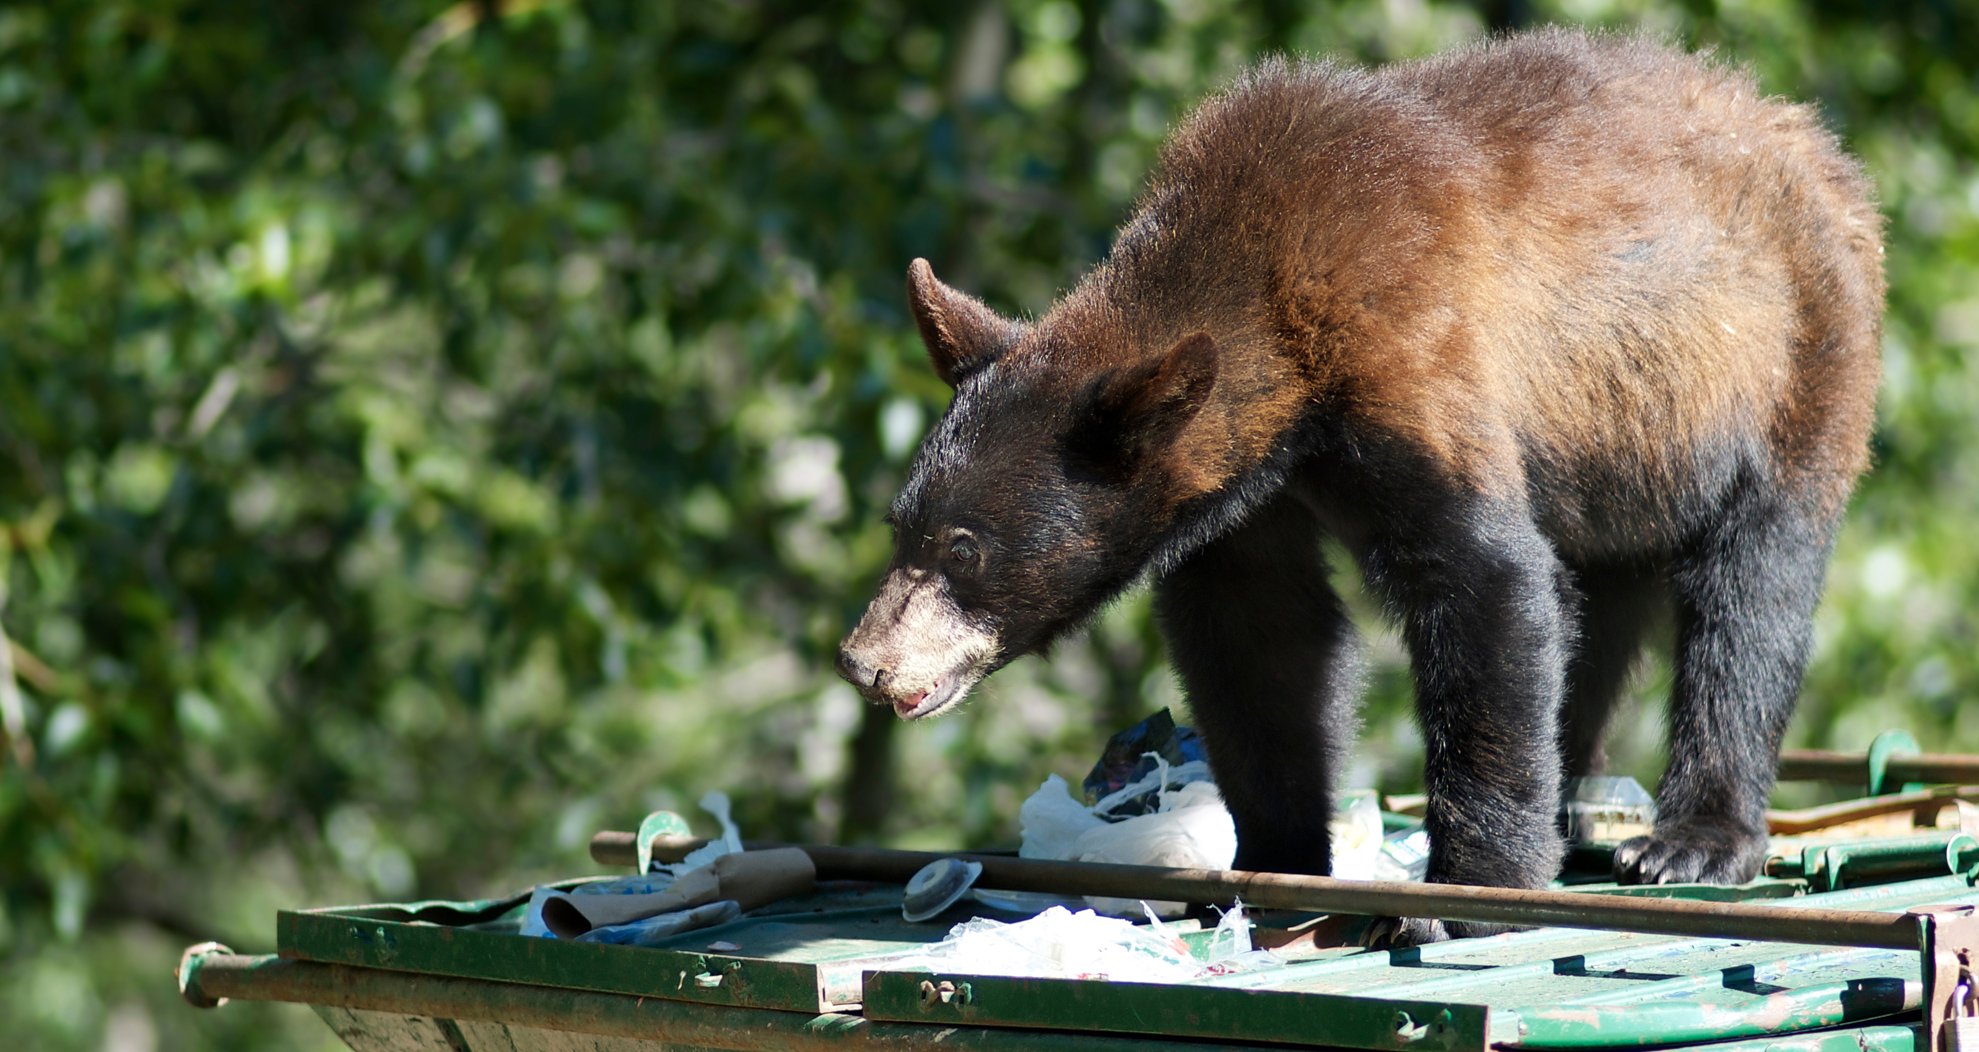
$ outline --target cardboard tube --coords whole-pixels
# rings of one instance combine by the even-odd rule
[[[572,939],[597,927],[613,926],[723,900],[735,900],[745,912],[813,889],[817,871],[808,854],[797,847],[727,854],[679,878],[666,892],[648,895],[558,894],[543,903],[542,914],[545,925],[560,939]]]

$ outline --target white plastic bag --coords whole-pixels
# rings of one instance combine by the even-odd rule
[[[1229,869],[1236,853],[1235,827],[1205,762],[1195,761],[1171,768],[1157,756],[1157,771],[1088,807],[1073,798],[1065,780],[1053,773],[1021,807],[1022,841],[1020,857],[1203,869]],[[1424,835],[1386,841],[1376,794],[1369,790],[1344,792],[1329,826],[1333,876],[1345,879],[1420,880],[1427,848]],[[1159,811],[1111,822],[1104,818],[1117,805],[1152,791],[1159,792]],[[1127,916],[1138,915],[1137,900],[1089,897],[1087,902],[1101,912]],[[1186,906],[1177,902],[1152,903],[1159,916],[1177,917]]]
[[[1171,770],[1164,763],[1152,778],[1161,780],[1127,786],[1090,809],[1072,798],[1065,780],[1053,773],[1020,809],[1023,834],[1020,857],[1203,869],[1229,869],[1236,845],[1233,823],[1212,781],[1196,780],[1160,794],[1160,811],[1111,823],[1094,813],[1118,801],[1170,783],[1174,774],[1195,775],[1189,768],[1201,767],[1206,780],[1207,766],[1194,762]],[[1094,908],[1108,913],[1132,915],[1139,912],[1138,899],[1088,898]],[[1187,906],[1179,902],[1157,902],[1150,905],[1163,916],[1178,916]]]
[[[1107,824],[1087,807],[1073,798],[1064,779],[1056,774],[1050,774],[1038,791],[1021,804],[1019,817],[1022,836],[1019,854],[1023,858],[1071,859],[1080,835]]]
[[[1028,920],[1008,924],[979,917],[955,926],[944,940],[913,954],[885,962],[888,970],[922,970],[977,975],[1095,979],[1137,982],[1181,982],[1203,973],[1203,966],[1188,953],[1185,945],[1164,928],[1141,927],[1120,919],[1100,916],[1090,909],[1074,913],[1056,905]]]
[[[1347,798],[1329,823],[1333,876],[1340,879],[1369,880],[1376,878],[1377,865],[1383,848],[1383,827],[1375,794],[1370,791],[1363,791]]]
[[[723,855],[743,851],[739,829],[731,818],[731,802],[725,793],[712,789],[698,802],[701,808],[717,819],[723,834],[719,839],[712,839],[704,846],[687,855],[681,862],[667,868],[677,874],[704,866]]]

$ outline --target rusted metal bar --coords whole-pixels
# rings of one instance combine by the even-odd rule
[[[1861,819],[1948,805],[1957,800],[1979,800],[1979,785],[1948,786],[1848,801],[1806,809],[1786,811],[1768,810],[1766,814],[1770,833],[1778,835],[1792,835],[1818,830]]]
[[[1866,781],[1868,774],[1868,759],[1864,753],[1821,750],[1782,750],[1777,777],[1781,780],[1805,780],[1860,784]],[[1899,783],[1957,783],[1962,785],[1979,782],[1979,755],[1913,753],[1891,755],[1886,762],[1886,780]]]
[[[1819,945],[1851,945],[1917,949],[1916,923],[1900,915],[1871,912],[1777,907],[1751,904],[1591,895],[1580,893],[1381,881],[1349,881],[1306,875],[1186,869],[1058,861],[957,853],[953,857],[983,863],[980,886],[1004,890],[1224,904],[1237,899],[1255,907],[1376,916],[1426,917],[1473,922],[1602,929],[1678,935],[1755,939]],[[820,879],[860,879],[904,884],[916,871],[945,854],[876,848],[799,845],[812,857]]]
[[[1005,1028],[938,1026],[870,1020],[847,1014],[820,1015],[757,1009],[283,959],[276,957],[210,953],[188,958],[184,983],[188,998],[207,1005],[226,999],[296,1002],[446,1020],[484,1020],[513,1026],[717,1049],[779,1049],[788,1052],[838,1052],[852,1048],[902,1052],[1144,1052],[1149,1042],[1142,1036]],[[1259,1046],[1163,1040],[1160,1048],[1177,1052],[1226,1052]]]

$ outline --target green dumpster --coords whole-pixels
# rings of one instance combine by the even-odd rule
[[[209,943],[187,950],[178,978],[188,1000],[207,1007],[229,998],[307,1002],[355,1052],[720,1049],[1127,1049],[1338,1048],[1427,1052],[1540,1049],[1710,1048],[1724,1052],[1900,1052],[1977,1047],[1958,1039],[1978,1013],[1979,842],[1961,832],[1916,830],[1912,836],[1828,843],[1778,839],[1767,876],[1739,888],[1682,885],[1647,888],[1592,882],[1528,891],[1040,861],[985,854],[981,887],[1075,895],[1137,887],[1144,898],[1249,905],[1275,955],[1268,967],[1166,983],[970,974],[964,965],[932,973],[889,960],[930,945],[967,918],[1022,919],[967,899],[926,923],[904,921],[900,906],[905,876],[938,855],[809,847],[822,879],[813,893],[647,947],[595,944],[520,935],[526,896],[480,902],[430,902],[287,911],[278,914],[278,954],[246,957]],[[1376,915],[1433,916],[1523,924],[1526,930],[1402,950],[1368,950],[1353,944],[1358,918]],[[1208,933],[1183,937],[1204,950]]]

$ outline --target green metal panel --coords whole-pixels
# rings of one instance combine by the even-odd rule
[[[868,1018],[1215,1036],[1380,1049],[1420,1047],[1435,1031],[1409,1042],[1395,1036],[1449,1011],[1456,1028],[1444,1037],[1455,1047],[1470,1047],[1473,1030],[1499,1048],[1619,1048],[1776,1035],[1882,1019],[1917,1009],[1924,991],[1917,952],[1561,929],[1543,929],[1392,951],[1330,950],[1285,967],[1169,985],[876,972],[868,976],[864,1012]],[[1781,908],[1864,908],[1893,913],[1929,902],[1979,902],[1964,878],[1948,877],[1803,897]],[[928,985],[945,981],[955,990],[945,1003]]]
[[[264,957],[219,956],[200,971],[200,994],[213,998],[292,1001],[313,1005],[335,1029],[359,1034],[354,1052],[565,1052],[571,1049],[651,1052],[654,1044],[670,1052],[707,1048],[802,1052],[1148,1052],[1147,1038],[1006,1028],[938,1027],[873,1021],[842,1013],[820,1015],[689,1003],[665,999],[448,977],[416,976],[383,970]],[[1158,1043],[1161,1052],[1272,1052],[1253,1044],[1177,1040]]]
[[[984,1025],[1074,1029],[1188,1037],[1326,1045],[1358,1049],[1484,1050],[1491,1042],[1489,1012],[1481,1006],[1430,1001],[1407,1001],[1282,991],[1219,989],[1161,984],[1058,979],[981,978],[908,972],[878,972],[867,975],[864,1015],[869,1019],[956,1025]],[[937,992],[942,981],[950,982],[954,992],[945,1002]]]
[[[941,923],[908,923],[900,915],[898,887],[834,889],[786,902],[731,923],[683,934],[656,948],[566,942],[554,939],[519,937],[513,918],[503,924],[498,906],[523,900],[354,907],[277,913],[277,949],[283,957],[435,975],[445,975],[633,994],[704,1003],[815,1013],[858,1005],[862,969],[875,955],[904,952],[941,939],[962,913]],[[430,918],[476,918],[476,927],[455,927]],[[716,952],[706,948],[717,942],[734,948]]]
[[[1821,984],[1771,993],[1744,1004],[1728,1005],[1698,999],[1628,1004],[1553,1004],[1515,1010],[1517,1035],[1502,1044],[1530,1049],[1585,1049],[1640,1046],[1670,1042],[1702,1042],[1742,1036],[1777,1035],[1867,1019],[1883,1019],[1920,1008],[1922,983],[1887,977]]]
[[[1970,882],[1979,851],[1970,839],[1944,834],[1799,852],[1797,873],[1739,887],[1583,885],[1574,892],[1729,903],[1781,899],[1774,910],[1739,912],[1745,939],[1551,927],[1401,950],[1310,949],[1276,967],[1173,985],[886,971],[884,958],[926,947],[971,912],[959,906],[937,922],[910,924],[900,918],[898,885],[836,884],[723,926],[685,934],[655,948],[573,943],[517,935],[523,899],[417,903],[282,912],[277,934],[284,961],[231,958],[206,983],[203,965],[188,964],[193,988],[215,994],[305,1000],[321,1009],[357,1052],[394,1049],[654,1052],[657,1049],[858,1047],[1117,1048],[1246,1042],[1303,1047],[1454,1052],[1696,1045],[1726,1052],[1916,1052],[1915,1018],[1924,987],[1917,950],[1888,939],[1899,928],[1852,913],[1854,928],[1875,929],[1876,941],[1857,946],[1820,946],[1767,940],[1839,938],[1824,919],[1857,910],[1889,915],[1926,903],[1979,902]],[[1811,878],[1889,882],[1806,895]],[[1785,919],[1809,909],[1796,937]],[[1951,875],[1895,882],[1916,871]],[[1277,913],[1281,925],[1306,915]]]
[[[455,976],[662,997],[714,1004],[817,1012],[829,1007],[815,965],[714,954],[576,943],[430,925],[381,921],[329,913],[283,911],[278,914],[278,949],[282,956],[423,974]]]

